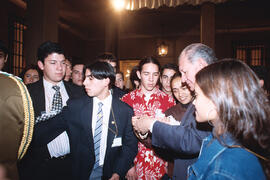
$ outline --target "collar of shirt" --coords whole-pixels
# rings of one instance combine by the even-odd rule
[[[93,97],[94,106],[95,105],[99,106],[98,105],[98,103],[100,102],[104,103],[103,104],[102,110],[104,106],[105,107],[107,105],[108,105],[112,106],[110,105],[112,100],[112,95],[111,91],[108,92],[110,93],[109,96],[108,95],[105,99],[101,100],[96,97]]]
[[[53,84],[48,81],[44,79],[46,78],[43,78],[43,80],[44,88],[51,89],[54,91],[56,91],[51,88],[55,85]],[[61,81],[56,84],[54,84],[60,87],[60,89],[64,88],[64,84],[63,81]]]

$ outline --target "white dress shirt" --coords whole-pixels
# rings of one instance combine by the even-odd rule
[[[71,152],[70,151],[69,139],[66,131],[65,131],[53,140],[47,144],[48,150],[50,154],[51,157],[56,157],[56,158],[67,154]],[[52,107],[53,95],[54,97],[55,91],[52,87],[55,85],[47,81],[43,78],[43,82],[45,94],[45,101],[46,113],[49,113]],[[63,106],[66,106],[66,103],[69,98],[69,97],[65,88],[63,81],[62,81],[57,84],[56,85],[60,87],[60,93],[62,98]]]
[[[92,134],[94,138],[94,134],[96,125],[98,108],[98,103],[101,102],[103,103],[102,110],[103,114],[102,129],[100,149],[100,159],[99,164],[101,167],[104,163],[105,156],[107,144],[107,139],[109,123],[110,111],[111,113],[112,96],[110,92],[110,95],[103,100],[102,101],[100,100],[96,97],[93,98],[93,104],[92,123]]]

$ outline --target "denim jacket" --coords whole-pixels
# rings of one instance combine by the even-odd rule
[[[230,148],[223,145],[222,144],[235,145],[238,144],[229,133],[219,138],[221,139],[219,140],[213,137],[213,133],[203,140],[203,141],[199,157],[196,163],[190,166],[188,170],[188,179],[191,180],[197,179],[201,180],[205,179],[210,180],[254,180],[265,180],[266,178],[259,160],[256,156],[242,148]],[[221,144],[220,141],[224,142]]]

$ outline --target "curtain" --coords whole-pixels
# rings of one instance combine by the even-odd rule
[[[127,10],[137,10],[141,8],[145,8],[154,9],[158,8],[162,6],[174,7],[185,4],[190,5],[197,6],[195,5],[200,5],[205,2],[209,2],[217,4],[220,3],[227,1],[228,0],[125,0],[125,6]]]

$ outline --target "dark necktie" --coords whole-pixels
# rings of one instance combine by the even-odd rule
[[[60,92],[60,87],[55,85],[56,86],[51,87],[55,90],[55,93],[53,97],[52,106],[51,111],[61,111],[62,107],[62,98]]]
[[[51,118],[55,116],[56,115],[61,112],[63,103],[62,102],[62,98],[60,92],[60,87],[56,85],[52,87],[55,91],[55,93],[53,97],[52,106],[50,112],[51,113],[45,113],[37,117],[35,123],[41,122],[42,121],[46,121],[46,120]]]

